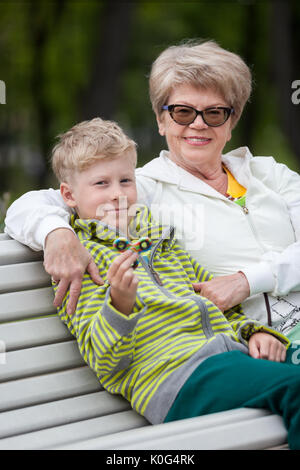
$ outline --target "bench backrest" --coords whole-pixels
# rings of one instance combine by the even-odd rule
[[[58,317],[53,306],[53,293],[49,276],[44,270],[42,253],[33,251],[2,233],[0,239],[0,410],[0,449],[17,448],[47,448],[88,439],[143,426],[149,423],[130,409],[127,401],[118,396],[112,396],[102,389],[95,375],[84,362],[79,353],[76,341]]]

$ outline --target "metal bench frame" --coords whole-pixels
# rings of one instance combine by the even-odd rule
[[[286,448],[286,431],[281,418],[264,410],[240,409],[169,423],[153,426],[131,409],[129,403],[121,397],[112,395],[103,390],[95,375],[84,362],[78,351],[77,344],[57,315],[53,304],[53,294],[49,276],[44,270],[42,253],[33,251],[4,234],[0,235],[0,450],[35,449],[116,449],[187,449],[191,450],[224,449],[255,449]]]

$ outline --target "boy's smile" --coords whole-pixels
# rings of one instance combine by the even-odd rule
[[[74,172],[70,183],[61,183],[61,192],[66,203],[71,207],[75,209],[79,217],[83,219],[92,219],[96,218],[109,225],[125,231],[130,220],[128,212],[129,208],[137,202],[137,195],[135,181],[135,168],[133,162],[132,156],[130,154],[117,157],[108,157],[100,159],[86,169]]]

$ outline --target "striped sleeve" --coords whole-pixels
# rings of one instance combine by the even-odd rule
[[[124,368],[128,367],[131,361],[135,347],[136,325],[139,318],[144,312],[144,305],[137,299],[132,314],[127,316],[118,311],[111,303],[110,292],[110,285],[106,282],[101,287],[95,284],[87,273],[85,273],[82,286],[75,313],[71,316],[67,314],[66,310],[69,296],[69,290],[67,293],[62,304],[58,309],[58,314],[63,322],[65,323],[72,334],[76,337],[80,352],[87,363],[98,375],[102,375],[115,372]],[[97,259],[97,264],[100,274],[105,280],[108,262],[106,254],[100,250],[92,256]],[[89,247],[91,252],[91,248],[97,249],[100,246],[95,243],[95,247]]]
[[[102,304],[92,316],[89,312],[89,303],[80,315],[80,320],[77,327],[77,339],[80,351],[84,358],[97,374],[102,375],[114,373],[129,366],[132,359],[135,347],[136,333],[136,325],[139,318],[143,313],[143,308],[128,316],[127,316],[115,309],[110,300],[110,288],[108,288]],[[87,317],[84,313],[87,312]]]
[[[241,305],[238,305],[224,312],[225,317],[226,317],[234,331],[237,335],[239,340],[243,343],[247,345],[250,338],[253,334],[258,332],[262,332],[270,334],[274,336],[279,340],[287,347],[288,347],[290,343],[288,339],[283,335],[275,330],[271,328],[267,327],[256,321],[248,318],[244,315]]]

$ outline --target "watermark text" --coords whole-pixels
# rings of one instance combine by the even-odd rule
[[[294,80],[292,83],[292,89],[296,90],[292,93],[291,97],[292,103],[296,105],[300,104],[300,80]]]

